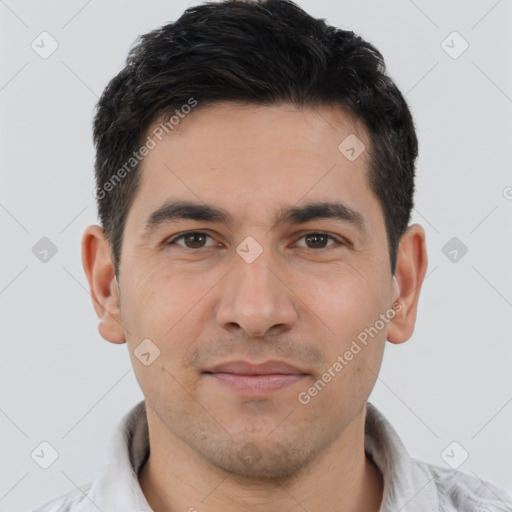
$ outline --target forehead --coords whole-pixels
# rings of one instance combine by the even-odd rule
[[[275,149],[285,153],[288,149],[299,156],[295,159],[300,160],[302,153],[314,158],[339,157],[339,144],[349,135],[355,136],[369,146],[368,137],[364,125],[358,121],[342,106],[331,106],[325,105],[300,109],[290,104],[257,105],[228,102],[220,102],[212,105],[198,106],[187,115],[174,116],[171,135],[166,129],[164,146],[174,145],[185,151],[193,146],[196,151],[180,157],[203,158],[208,151],[211,160],[220,155],[223,159],[230,156],[236,158],[240,153],[255,152],[261,158],[268,156],[275,156]],[[163,122],[157,119],[148,130],[148,134],[152,134]],[[157,151],[144,160],[150,160],[161,152]],[[368,155],[363,153],[359,161],[365,161]],[[263,146],[268,151],[261,152]],[[292,155],[287,156],[292,159]]]
[[[285,205],[296,206],[303,202],[338,201],[368,217],[379,215],[380,211],[377,199],[369,188],[367,177],[370,144],[366,129],[342,108],[326,106],[298,110],[293,105],[284,104],[267,106],[241,105],[225,102],[201,108],[201,104],[180,120],[179,125],[170,132],[161,134],[160,139],[154,138],[156,145],[145,157],[140,166],[141,181],[132,209],[139,220],[163,205],[172,197],[215,205],[238,216],[253,215],[252,221],[267,222],[275,222],[275,213],[282,210]],[[356,159],[348,158],[343,151],[348,144],[354,146],[354,141],[359,142],[356,151],[366,148]],[[159,119],[146,132],[151,137],[161,123]]]

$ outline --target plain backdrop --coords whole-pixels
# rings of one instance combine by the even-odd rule
[[[0,125],[2,187],[0,191],[1,252],[0,291],[1,323],[0,395],[0,511],[27,511],[94,479],[111,432],[125,413],[143,398],[133,373],[126,346],[109,344],[100,337],[80,258],[80,242],[84,227],[97,221],[93,192],[93,150],[91,125],[95,104],[109,80],[123,68],[126,55],[137,36],[178,18],[194,1],[4,0],[0,2]],[[311,14],[341,28],[353,30],[377,46],[386,59],[388,71],[408,100],[416,122],[420,146],[413,220],[426,229],[429,265],[421,296],[415,333],[407,343],[397,346],[388,343],[380,376],[370,399],[392,423],[412,456],[444,467],[443,450],[455,441],[455,456],[470,455],[459,469],[512,492],[512,174],[511,157],[512,71],[510,65],[512,6],[511,1],[341,0],[298,0],[298,4]],[[46,441],[59,453],[56,462],[45,470],[30,455]],[[47,52],[55,40],[59,47],[45,59],[33,48],[43,36]],[[38,258],[38,244],[46,244],[53,243],[45,263]]]

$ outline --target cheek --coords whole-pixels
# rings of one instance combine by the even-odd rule
[[[167,338],[170,329],[182,322],[186,323],[188,317],[201,297],[202,286],[198,286],[197,280],[189,279],[180,274],[172,275],[168,270],[164,272],[154,272],[130,276],[132,286],[128,286],[122,305],[122,313],[126,318],[128,330],[138,332],[145,331],[147,336],[151,335],[158,339]]]
[[[322,287],[318,286],[310,296],[309,307],[318,315],[326,329],[322,330],[328,334],[325,340],[318,339],[326,358],[327,367],[323,370],[330,373],[326,378],[330,380],[327,386],[329,390],[326,395],[331,393],[346,396],[364,395],[373,386],[381,364],[389,325],[392,316],[386,314],[388,310],[383,292],[385,283],[373,278],[365,278],[360,272],[346,271],[332,276],[330,280],[323,282]]]
[[[343,344],[355,337],[364,329],[373,325],[381,313],[386,311],[385,302],[383,292],[385,283],[372,276],[366,276],[357,269],[347,265],[339,268],[320,279],[311,280],[303,286],[298,294],[306,307],[305,310],[315,314],[323,323],[331,336],[338,340],[339,348],[343,348]]]
[[[351,356],[347,357],[346,345],[338,351],[330,350],[329,361],[321,375],[316,375],[307,388],[302,389],[297,398],[299,403],[303,404],[313,418],[318,415],[322,416],[336,428],[348,417],[353,417],[367,400],[375,384],[382,360],[384,343],[379,340],[373,340],[371,344],[364,346],[360,344],[360,349],[349,350]],[[330,410],[329,419],[325,418],[326,410]]]
[[[177,385],[172,376],[182,381],[182,370],[178,367],[186,350],[193,346],[201,331],[200,308],[195,308],[201,295],[201,291],[185,285],[182,279],[168,275],[155,273],[150,275],[131,275],[132,288],[126,287],[121,303],[122,322],[126,329],[126,337],[131,359],[139,384],[145,393],[151,394],[161,387]],[[144,363],[149,359],[141,355],[149,353],[152,361],[147,367]]]
[[[188,395],[183,391],[183,387],[192,392],[196,383],[195,376],[190,372],[184,372],[182,367],[184,356],[195,344],[201,333],[202,325],[200,318],[201,309],[197,306],[205,292],[201,287],[197,289],[189,285],[183,277],[155,273],[150,275],[132,276],[132,282],[136,285],[126,293],[122,306],[123,323],[128,331],[126,336],[132,362],[137,380],[146,397],[156,403],[160,400],[174,402],[173,411],[179,411],[181,402],[186,401]],[[139,358],[142,353],[158,354],[149,365],[144,365],[144,357]],[[151,340],[147,349],[141,350],[143,340]]]

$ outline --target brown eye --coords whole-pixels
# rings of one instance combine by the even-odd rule
[[[314,233],[309,233],[300,238],[304,239],[306,243],[306,247],[312,249],[322,249],[330,247],[337,245],[342,245],[342,243],[332,236],[324,233],[320,233],[312,232]],[[336,243],[327,245],[326,244],[329,239],[333,240]]]
[[[189,249],[200,249],[204,247],[209,247],[205,245],[205,241],[209,238],[213,240],[211,236],[206,233],[200,232],[188,232],[180,235],[171,240],[168,241],[166,245],[171,245],[175,244],[179,240],[183,240],[185,244],[176,244]]]

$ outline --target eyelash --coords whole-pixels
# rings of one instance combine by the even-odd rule
[[[318,249],[314,249],[306,247],[301,248],[309,249],[313,251],[317,251],[324,250],[337,246],[341,246],[346,245],[344,242],[333,236],[324,232],[312,231],[306,233],[299,238],[299,240],[311,235],[320,235],[334,240],[336,244]],[[177,240],[183,239],[189,235],[193,234],[202,235],[213,239],[213,237],[207,233],[199,231],[188,231],[167,240],[163,245],[169,246],[175,244]],[[184,249],[188,249],[192,251],[198,251],[209,247],[203,247],[195,249],[184,246],[180,246]]]

